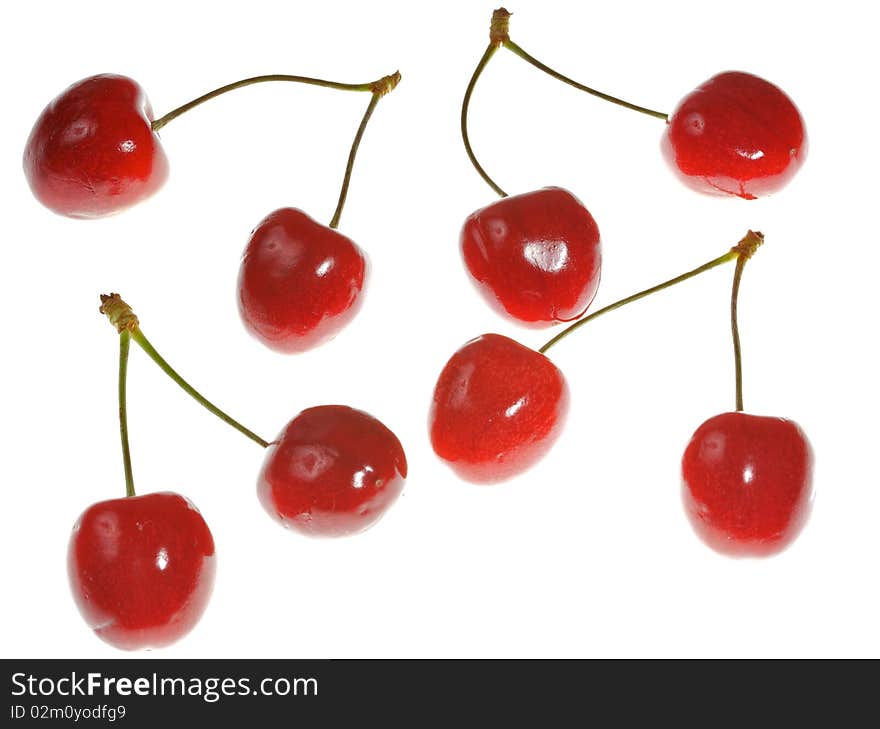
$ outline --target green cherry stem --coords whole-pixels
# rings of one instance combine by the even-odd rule
[[[502,42],[503,46],[533,66],[554,78],[577,89],[620,106],[663,120],[668,122],[668,117],[666,113],[653,110],[624,100],[597,90],[580,83],[554,70],[529,54],[509,38],[509,34],[505,33]],[[505,30],[508,30],[510,13],[502,7],[494,12],[492,23],[496,23],[496,16],[505,18]]]
[[[490,24],[490,41],[473,74],[466,89],[461,108],[461,134],[468,157],[475,169],[485,182],[502,198],[509,195],[489,176],[477,159],[470,143],[468,131],[468,115],[471,97],[477,82],[485,68],[499,47],[503,45],[509,34],[509,21],[510,13],[502,7],[494,11]]]
[[[117,293],[108,295],[101,295],[100,313],[105,314],[120,334],[127,333],[156,364],[176,383],[188,394],[213,414],[250,439],[264,448],[271,444],[231,417],[204,397],[179,375],[155,349],[140,330],[138,318]],[[121,354],[120,365],[120,417],[122,421],[124,406],[124,385],[125,381]],[[122,447],[125,453],[126,444]]]
[[[467,122],[471,97],[477,81],[491,58],[499,47],[498,43],[492,40],[480,60],[471,78],[464,95],[461,110],[461,133],[466,152],[472,165],[485,182],[502,198],[509,195],[489,176],[477,159],[470,143]]]
[[[735,259],[744,263],[763,242],[764,236],[758,232],[749,231],[740,242],[726,253],[692,270],[642,291],[635,293],[594,312],[575,322],[559,333],[543,345],[537,352],[544,354],[552,347],[576,330],[593,320],[609,312],[685,281]],[[737,333],[734,339],[738,339]]]
[[[373,82],[355,84],[338,82],[304,76],[280,74],[271,74],[247,78],[222,86],[174,109],[158,119],[151,122],[152,131],[158,131],[173,120],[192,109],[212,99],[231,91],[255,84],[280,81],[298,83],[345,91],[375,93],[378,86],[387,83],[388,76]]]
[[[347,196],[356,155],[368,123],[380,99],[395,88],[401,80],[401,75],[398,71],[373,83],[371,99],[359,125],[351,147],[336,208],[329,226],[332,230],[337,228]]]
[[[127,400],[126,396],[127,368],[130,345],[130,334],[127,329],[119,332],[120,341],[119,356],[118,395],[119,423],[127,497],[135,496],[135,492],[129,442],[127,419]]]
[[[745,264],[763,240],[763,236],[759,233],[753,233],[759,240],[755,245],[745,248],[738,257],[733,278],[731,301],[731,327],[733,343],[735,374],[736,412],[743,412],[743,401],[742,362],[740,337],[738,323],[738,299],[741,280]]]
[[[602,99],[618,105],[668,122],[668,114],[634,104],[584,85],[556,71],[533,57],[514,42],[508,38],[504,43],[504,47],[511,51],[521,58],[540,70],[554,78],[575,88]]]

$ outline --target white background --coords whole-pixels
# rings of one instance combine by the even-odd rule
[[[311,540],[283,530],[266,516],[254,495],[261,450],[195,405],[133,346],[129,378],[131,439],[138,490],[178,490],[200,506],[219,550],[216,588],[206,613],[194,632],[157,655],[174,657],[693,656],[879,656],[880,493],[877,466],[877,109],[873,27],[863,3],[600,3],[512,0],[511,37],[536,57],[586,83],[665,112],[696,85],[723,69],[748,70],[778,83],[798,102],[808,126],[811,152],[798,177],[776,197],[753,202],[703,197],[678,184],[658,153],[662,122],[603,103],[544,76],[505,50],[496,54],[472,103],[472,141],[487,170],[512,194],[551,184],[575,191],[598,220],[605,248],[599,306],[719,256],[750,228],[765,232],[767,242],[746,269],[741,296],[746,410],[796,419],[810,436],[816,455],[814,516],[792,548],[773,559],[736,561],[714,554],[694,536],[680,506],[679,463],[686,441],[703,419],[733,407],[733,370],[727,318],[732,265],[611,315],[557,347],[551,355],[571,383],[573,406],[564,434],[544,461],[516,480],[486,488],[460,481],[432,454],[425,421],[434,381],[446,360],[466,339],[493,330],[537,347],[549,336],[500,319],[475,294],[459,260],[457,236],[464,217],[494,196],[470,167],[457,131],[461,95],[487,40],[492,3],[322,2],[175,3],[157,2],[17,3],[6,9],[0,36],[3,82],[0,146],[3,222],[2,539],[2,653],[8,657],[94,657],[122,655],[88,631],[70,597],[64,560],[71,526],[88,504],[124,494],[116,415],[117,336],[97,310],[99,293],[118,290],[132,304],[152,342],[197,388],[267,438],[308,405],[342,403],[368,410],[394,430],[406,447],[411,473],[401,499],[371,532],[339,541]],[[263,85],[228,95],[171,123],[162,133],[172,176],[155,198],[114,218],[85,222],[56,217],[32,199],[21,171],[21,153],[31,126],[46,102],[72,82],[100,71],[127,74],[143,84],[158,115],[220,84],[259,73],[296,73],[361,83],[401,68],[402,85],[380,103],[361,148],[341,229],[368,252],[372,267],[364,309],[336,340],[301,356],[276,355],[245,334],[234,297],[239,260],[249,232],[270,210],[290,204],[329,221],[352,136],[368,96],[285,84]]]

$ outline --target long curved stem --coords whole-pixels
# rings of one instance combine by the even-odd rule
[[[570,325],[543,345],[538,351],[543,354],[560,341],[589,322],[613,310],[685,281],[714,268],[735,259],[739,261],[749,258],[763,242],[763,235],[758,232],[749,231],[738,243],[726,253],[690,271],[622,299],[594,312]]]
[[[244,435],[264,448],[271,444],[241,424],[205,398],[178,374],[156,350],[143,334],[139,326],[139,321],[129,305],[117,293],[101,296],[100,313],[104,314],[120,333],[121,341],[125,340],[121,347],[125,346],[125,357],[127,362],[128,338],[134,340],[155,363],[175,382],[186,392],[209,411]],[[120,363],[120,401],[121,417],[124,410],[124,386],[125,382],[123,362],[121,352]]]
[[[573,332],[589,322],[611,311],[682,282],[734,259],[737,255],[736,250],[732,249],[725,254],[695,269],[669,280],[629,296],[600,309],[577,321],[552,338],[538,350],[542,354],[547,352],[553,346]]]
[[[743,403],[742,363],[740,337],[738,325],[737,306],[741,279],[745,264],[748,259],[748,256],[739,256],[733,278],[731,301],[731,325],[735,366],[736,398],[736,411],[740,412],[744,410]]]
[[[254,433],[227,414],[204,397],[179,375],[155,349],[143,334],[139,328],[131,332],[131,337],[158,366],[164,372],[188,394],[209,411],[250,439],[265,448],[269,446],[269,442]]]
[[[498,44],[493,41],[489,45],[480,60],[469,82],[463,100],[461,110],[461,133],[465,149],[472,165],[487,184],[501,197],[507,197],[507,193],[488,175],[477,159],[470,143],[467,124],[469,107],[472,94],[478,79],[486,66],[498,48]]]
[[[504,47],[543,72],[577,89],[602,99],[618,105],[668,122],[668,114],[634,104],[584,85],[554,70],[529,54],[513,41],[508,38],[503,43]]]
[[[328,226],[333,229],[337,228],[347,196],[356,155],[362,138],[367,125],[382,94],[378,92],[374,92],[356,133],[351,147],[341,188],[336,208],[331,221]]]
[[[120,334],[118,386],[118,405],[120,432],[127,497],[135,496],[135,492],[129,442],[127,419],[127,402],[126,391],[128,358],[130,347],[130,333],[124,329]]]
[[[151,123],[152,131],[158,131],[170,122],[188,111],[214,98],[234,90],[259,83],[282,81],[299,83],[344,91],[363,92],[374,92],[375,88],[382,80],[356,84],[338,82],[304,76],[280,74],[271,74],[247,78],[222,86],[178,107]]]

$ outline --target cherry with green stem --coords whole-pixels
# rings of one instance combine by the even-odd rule
[[[478,291],[494,309],[520,323],[534,327],[544,327],[576,319],[587,309],[596,294],[601,274],[601,244],[598,226],[587,208],[569,191],[556,186],[510,196],[491,178],[476,158],[469,138],[467,121],[471,98],[477,81],[488,62],[507,37],[507,13],[499,10],[494,14],[490,30],[490,42],[465,91],[461,109],[461,135],[467,155],[477,172],[502,199],[471,214],[466,220],[460,235],[460,251],[467,270]]]
[[[207,410],[267,451],[258,489],[260,499],[271,515],[285,525],[311,535],[334,536],[356,533],[374,524],[400,494],[407,472],[406,458],[397,437],[377,419],[359,410],[339,405],[329,405],[309,408],[289,422],[279,437],[272,441],[262,438],[206,398],[184,379],[159,353],[142,332],[139,321],[129,305],[117,293],[101,296],[101,310],[120,334],[120,421],[126,474],[131,470],[125,413],[125,376],[129,342],[133,340],[168,377]]]
[[[563,374],[546,356],[547,351],[585,324],[611,311],[688,280],[731,261],[747,258],[763,243],[763,234],[749,231],[738,244],[722,255],[692,270],[617,301],[577,321],[535,350],[498,334],[487,334],[469,341],[452,356],[439,376],[434,392],[429,418],[430,437],[435,453],[464,479],[479,483],[491,483],[508,479],[523,472],[546,454],[561,432],[569,402],[568,388]]]
[[[374,83],[370,101],[356,132],[350,151],[336,208],[328,226],[322,225],[299,209],[287,207],[276,210],[264,218],[251,233],[241,263],[238,281],[238,302],[240,315],[246,328],[259,342],[280,353],[298,353],[312,348],[336,335],[360,310],[368,265],[366,254],[355,242],[337,231],[347,196],[356,156],[368,123],[380,99],[396,87],[400,79],[399,72]]]
[[[574,88],[617,105],[665,121],[666,127],[661,144],[664,156],[680,180],[693,189],[704,193],[752,199],[774,193],[786,185],[804,163],[807,150],[807,138],[803,120],[794,102],[778,87],[752,74],[734,71],[717,74],[682,99],[671,114],[635,104],[578,82],[548,66],[527,52],[509,37],[509,13],[504,7],[494,11],[491,23],[490,42],[474,73],[467,90],[462,110],[461,128],[467,152],[478,173],[500,196],[506,194],[488,175],[476,159],[467,137],[467,111],[474,86],[498,48],[503,47],[542,72]]]
[[[792,420],[744,413],[743,401],[742,355],[738,319],[738,300],[743,270],[750,255],[740,255],[737,260],[731,294],[731,322],[735,375],[735,410],[711,417],[696,430],[686,448],[682,460],[682,500],[689,520],[698,536],[715,551],[732,557],[764,557],[774,555],[788,547],[800,533],[808,518],[812,502],[812,448],[803,430]]]
[[[212,99],[237,89],[268,82],[291,82],[344,91],[375,94],[376,89],[388,84],[388,78],[399,78],[398,73],[367,83],[344,83],[299,75],[271,74],[252,77],[219,87],[154,119],[151,105],[142,87],[130,78],[112,74],[102,74],[84,79],[72,85],[50,102],[36,121],[25,147],[23,162],[26,177],[35,196],[42,204],[59,214],[75,218],[95,218],[117,213],[148,198],[162,187],[168,175],[168,164],[158,134],[169,122]]]
[[[118,401],[119,425],[127,496],[96,503],[85,510],[74,526],[68,549],[68,575],[74,599],[85,621],[101,639],[118,648],[129,650],[163,647],[180,639],[197,624],[207,605],[213,586],[216,568],[215,548],[212,534],[200,513],[190,501],[177,493],[157,492],[137,496],[133,476],[127,419],[127,378],[130,341],[139,335],[137,319],[119,298],[106,297],[108,316],[112,314],[119,333]]]

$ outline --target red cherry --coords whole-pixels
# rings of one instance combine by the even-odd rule
[[[364,253],[353,241],[334,230],[319,223],[298,209],[282,208],[268,215],[252,232],[244,254],[239,276],[239,308],[243,321],[252,335],[274,350],[284,353],[302,352],[332,337],[355,316],[362,303],[361,293],[367,270],[367,261]]]
[[[74,527],[68,551],[68,571],[74,598],[84,619],[100,638],[119,648],[132,649],[160,647],[174,642],[192,629],[202,615],[212,590],[215,572],[215,550],[212,535],[200,513],[190,501],[175,493],[164,492],[104,501],[90,506],[81,516]]]
[[[56,213],[76,218],[96,218],[118,212],[147,198],[162,186],[168,176],[168,163],[157,136],[151,129],[152,111],[143,89],[133,80],[122,76],[103,74],[82,80],[65,90],[46,107],[35,124],[26,145],[24,155],[24,171],[33,193],[41,203]]]
[[[797,537],[809,515],[812,493],[812,451],[806,436],[796,423],[782,418],[757,416],[738,412],[729,412],[710,418],[697,429],[685,451],[682,463],[684,502],[687,514],[698,535],[715,551],[734,556],[767,556],[781,551]]]
[[[807,138],[803,120],[795,104],[780,88],[758,77],[743,72],[726,72],[714,76],[684,98],[670,117],[662,142],[663,153],[672,168],[687,185],[701,192],[736,196],[751,199],[774,193],[784,187],[802,165],[807,153]]]
[[[269,447],[258,481],[258,495],[266,511],[284,526],[311,536],[343,536],[358,533],[373,525],[397,498],[402,491],[407,473],[407,461],[399,440],[387,427],[369,414],[349,407],[336,405],[308,408],[290,421],[277,439]]]
[[[518,475],[539,460],[550,448],[560,433],[569,406],[569,392],[563,375],[547,357],[508,338],[497,334],[485,334],[468,342],[453,355],[442,371],[435,388],[429,419],[430,436],[435,453],[447,462],[461,478],[478,483],[492,483]]]
[[[568,191],[557,187],[550,187],[500,200],[470,215],[465,222],[461,235],[461,249],[465,263],[479,290],[494,308],[534,327],[577,319],[591,303],[598,287],[601,267],[601,250],[599,230],[592,216],[579,200]]]

